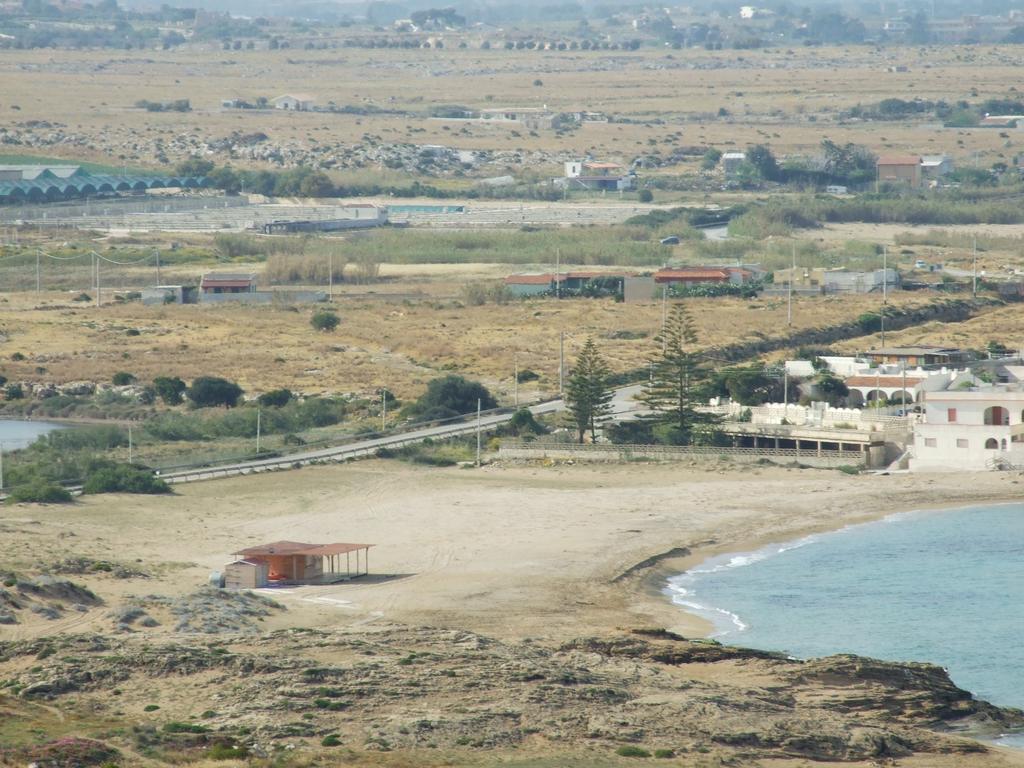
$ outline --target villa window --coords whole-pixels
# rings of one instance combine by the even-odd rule
[[[929,448],[933,448],[937,447],[937,438],[925,438],[924,443],[925,447]]]
[[[969,448],[969,440],[962,438],[956,439],[956,447],[961,448]]]
[[[994,438],[988,438],[985,443],[985,449],[989,450],[993,450],[998,449],[998,441]]]
[[[992,406],[985,410],[983,416],[983,423],[987,425],[1009,426],[1009,412],[1006,408],[999,406]]]
[[[955,423],[957,420],[957,408],[947,408],[947,419],[948,423]]]

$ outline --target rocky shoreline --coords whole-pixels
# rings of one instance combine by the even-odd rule
[[[893,663],[845,655],[801,661],[777,654],[686,639],[665,630],[638,629],[551,645],[543,642],[504,642],[474,633],[443,629],[391,626],[361,633],[292,629],[254,637],[219,635],[179,642],[139,636],[78,635],[0,644],[0,676],[7,680],[4,698],[102,714],[120,712],[130,736],[105,743],[129,758],[142,749],[172,750],[199,758],[215,744],[242,744],[249,754],[270,756],[287,748],[310,754],[331,734],[350,749],[366,751],[467,750],[474,752],[537,749],[551,755],[582,749],[613,754],[625,745],[667,756],[706,755],[743,764],[764,759],[797,758],[820,761],[857,761],[925,754],[960,756],[966,766],[990,749],[953,731],[996,734],[1024,726],[1024,714],[979,701],[952,683],[944,670],[931,664]]]

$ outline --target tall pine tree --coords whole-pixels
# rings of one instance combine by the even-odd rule
[[[566,388],[565,399],[570,419],[577,430],[579,443],[583,443],[586,431],[590,430],[592,440],[596,439],[596,425],[611,415],[611,407],[612,391],[609,385],[610,371],[592,339],[588,338],[569,377]]]
[[[697,341],[697,334],[691,316],[682,303],[674,305],[660,334],[654,339],[659,348],[651,360],[651,376],[642,393],[640,399],[657,414],[654,418],[663,423],[670,425],[673,433],[671,443],[690,443],[694,425],[708,421],[703,414],[697,412],[695,406],[699,399],[698,394],[700,386],[707,378],[707,372],[695,348]]]

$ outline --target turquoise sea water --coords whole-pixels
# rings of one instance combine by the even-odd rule
[[[718,639],[726,643],[787,652],[800,658],[846,652],[890,660],[927,661],[947,667],[956,684],[993,703],[1024,708],[1024,503],[940,511],[909,513],[748,553],[716,557],[669,581],[668,592],[676,603],[713,621]],[[1013,737],[1005,743],[1024,747],[1024,739]]]

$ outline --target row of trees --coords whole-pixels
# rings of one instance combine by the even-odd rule
[[[653,414],[641,417],[635,424],[624,423],[616,428],[621,432],[646,436],[647,442],[655,428],[660,428],[666,442],[683,445],[692,442],[695,430],[712,423],[712,417],[697,410],[697,404],[702,400],[710,374],[705,360],[696,348],[698,337],[692,318],[683,304],[675,304],[661,332],[655,338],[656,350],[650,360],[650,375],[640,398]],[[612,381],[610,371],[592,339],[588,339],[567,382],[565,397],[568,411],[581,443],[589,430],[593,440],[598,424],[612,416]]]
[[[784,396],[784,376],[758,363],[714,370],[697,347],[698,337],[692,318],[683,304],[675,304],[662,331],[654,340],[657,346],[649,361],[650,375],[639,398],[651,412],[633,421],[622,422],[609,427],[608,432],[613,442],[634,443],[660,442],[681,445],[714,440],[716,416],[698,410],[698,405],[713,397],[726,397],[747,407],[782,401]],[[581,444],[588,431],[594,440],[598,424],[612,417],[613,376],[593,340],[587,339],[568,380],[565,396],[570,421]],[[819,397],[833,406],[842,406],[849,392],[843,381],[831,373],[828,364],[811,354],[815,375],[811,384]]]
[[[747,149],[746,157],[737,174],[739,182],[744,185],[765,181],[803,186],[823,187],[830,184],[854,186],[866,184],[875,178],[877,157],[866,147],[852,143],[840,144],[826,138],[821,141],[822,164],[814,167],[803,167],[790,163],[781,166],[769,147],[765,145],[755,145]]]

